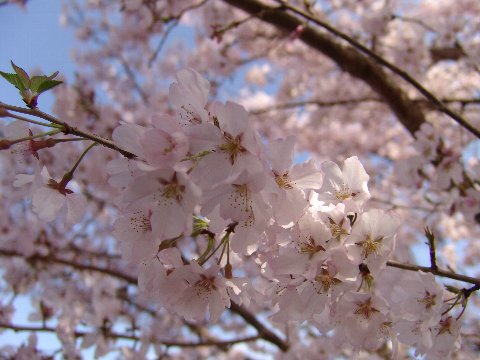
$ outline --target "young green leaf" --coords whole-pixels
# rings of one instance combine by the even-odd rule
[[[32,91],[37,92],[38,92],[38,89],[42,83],[49,79],[45,76],[43,75],[39,76],[33,76],[31,79],[31,85],[30,87]]]
[[[19,67],[12,62],[14,61],[11,61],[11,64],[22,84],[24,88],[25,89],[26,89],[30,88],[31,82],[29,77],[25,70],[20,67]]]
[[[24,90],[23,86],[17,74],[6,73],[1,71],[0,70],[0,75],[10,83],[14,85],[17,89],[21,91]]]
[[[42,93],[55,87],[62,83],[61,81],[53,79],[59,74],[58,70],[49,76],[43,75],[29,77],[29,75],[20,67],[16,65],[11,61],[12,66],[15,71],[15,74],[5,73],[0,71],[0,75],[16,87],[19,91],[26,105],[31,108],[36,108],[39,95]]]
[[[59,73],[59,71],[57,71],[55,72],[47,78],[51,79],[54,79]]]
[[[62,82],[62,81],[47,79],[41,83],[38,88],[36,92],[39,94],[40,94],[57,86],[61,84]]]

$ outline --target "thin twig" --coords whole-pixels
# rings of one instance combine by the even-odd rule
[[[182,342],[167,340],[163,340],[152,338],[147,339],[154,343],[172,347],[191,347],[214,346],[223,347],[240,343],[251,342],[259,340],[261,336],[257,335],[256,336],[252,336],[229,340],[220,340],[216,341],[208,340],[200,342]],[[57,332],[56,328],[45,326],[33,326],[10,324],[0,322],[0,328],[9,329],[16,332],[20,331],[39,332]],[[141,341],[142,338],[134,335],[102,330],[101,334],[106,338],[121,339],[136,341]],[[92,334],[89,332],[76,330],[73,335],[76,337],[83,337]]]
[[[170,34],[175,28],[179,23],[179,19],[175,19],[168,25],[166,30],[161,39],[148,61],[148,67],[150,68],[156,60],[158,56],[166,42]]]
[[[391,16],[392,20],[398,19],[399,20],[406,22],[412,23],[424,28],[425,29],[431,32],[436,33],[437,33],[437,30],[432,27],[424,22],[422,20],[410,17],[404,16],[397,14],[392,14]]]
[[[21,121],[30,123],[38,125],[47,127],[58,128],[58,126],[56,125],[40,122],[35,120],[26,118],[22,116],[8,112],[6,110],[6,115],[4,116],[16,119]]]
[[[167,39],[172,30],[178,25],[183,15],[187,12],[201,7],[206,4],[210,0],[203,0],[198,3],[187,7],[183,9],[177,14],[173,16],[170,16],[168,20],[173,21],[167,28],[159,43],[148,61],[148,67],[151,67],[157,58]]]
[[[137,156],[127,151],[120,148],[111,141],[103,138],[97,135],[86,132],[75,127],[70,126],[65,122],[53,116],[43,112],[37,109],[33,109],[23,108],[6,104],[0,101],[0,108],[7,110],[25,114],[28,115],[37,117],[48,121],[54,124],[62,126],[62,132],[66,134],[71,134],[92,140],[104,146],[115,150],[127,158],[131,159]]]
[[[460,274],[438,268],[434,270],[430,267],[421,266],[409,264],[402,263],[395,261],[391,260],[387,262],[387,266],[393,267],[405,270],[414,271],[421,271],[434,274],[438,276],[473,284],[479,286],[480,286],[480,279]]]
[[[148,105],[149,101],[147,95],[143,90],[130,66],[129,65],[126,60],[125,60],[120,56],[119,55],[119,60],[125,72],[128,77],[132,82],[135,89],[142,99],[144,103]]]
[[[430,228],[426,227],[425,230],[425,237],[426,235],[428,241],[427,245],[429,246],[430,266],[431,269],[435,271],[438,270],[436,259],[436,258],[435,237],[433,233]]]

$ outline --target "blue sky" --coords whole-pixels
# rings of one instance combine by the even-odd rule
[[[74,35],[71,29],[61,27],[59,20],[62,0],[30,0],[26,9],[22,9],[17,6],[0,6],[0,70],[6,72],[12,72],[10,60],[14,61],[17,65],[23,67],[26,71],[39,70],[48,75],[58,70],[67,77],[72,77],[74,69],[74,64],[70,57],[70,53],[74,40]],[[16,105],[24,105],[15,88],[0,78],[0,101]],[[52,103],[52,99],[47,93],[40,98],[40,106],[44,109],[49,109]]]

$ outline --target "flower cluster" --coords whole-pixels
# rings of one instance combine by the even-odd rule
[[[426,353],[434,358],[446,356],[459,345],[458,321],[448,313],[445,290],[436,283],[432,275],[413,273],[401,274],[385,266],[395,250],[395,235],[399,222],[394,215],[368,207],[369,192],[367,184],[369,177],[357,157],[346,158],[342,167],[328,160],[319,166],[313,161],[294,163],[294,137],[273,141],[266,145],[251,125],[246,110],[234,102],[208,104],[209,82],[193,70],[187,69],[177,73],[177,81],[170,86],[169,100],[174,110],[168,115],[155,115],[148,127],[125,122],[114,130],[113,138],[117,146],[134,154],[136,158],[112,160],[107,167],[111,184],[122,189],[118,202],[122,212],[114,225],[115,236],[119,240],[124,258],[139,267],[139,286],[148,299],[192,321],[208,320],[215,322],[232,301],[243,303],[260,297],[271,302],[274,322],[311,322],[324,334],[333,330],[334,342],[349,343],[352,348],[375,350],[387,338],[416,347],[419,353]],[[249,275],[252,270],[261,275],[262,280],[252,285]],[[245,264],[253,262],[258,265],[254,271]]]

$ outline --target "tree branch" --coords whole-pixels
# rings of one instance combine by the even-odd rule
[[[440,100],[407,72],[386,60],[362,44],[358,42],[351,37],[335,28],[329,24],[296,7],[289,4],[283,0],[277,0],[282,6],[304,18],[313,22],[336,36],[341,38],[346,41],[355,48],[373,59],[383,66],[387,68],[417,89],[420,93],[441,111],[449,116],[459,124],[469,131],[478,138],[480,138],[480,131],[474,127],[465,119],[459,114],[449,108]]]
[[[473,284],[480,287],[480,279],[456,273],[438,268],[436,270],[431,267],[419,266],[418,265],[406,264],[391,260],[392,261],[387,261],[387,266],[393,267],[405,270],[414,271],[421,271],[434,274],[434,275]]]
[[[274,344],[280,348],[284,352],[288,351],[289,347],[288,343],[279,337],[268,329],[251,313],[243,307],[239,305],[232,301],[231,303],[230,310],[236,313],[241,316],[244,320],[255,328],[258,332],[258,336],[265,340]]]
[[[117,270],[99,267],[92,265],[88,265],[60,258],[53,255],[43,255],[35,254],[29,257],[26,257],[20,253],[12,250],[0,249],[0,256],[9,257],[22,257],[28,262],[41,261],[47,263],[55,263],[65,265],[83,271],[92,271],[106,274],[129,283],[136,286],[137,284],[137,278],[123,273]],[[289,347],[287,343],[267,328],[251,313],[248,310],[232,301],[231,304],[230,310],[239,315],[248,323],[254,327],[258,332],[257,339],[262,339],[271,343],[279,347],[283,351],[287,351]]]
[[[331,59],[344,71],[368,84],[389,106],[406,129],[413,135],[426,120],[424,114],[406,94],[383,70],[380,64],[385,65],[385,61],[367,48],[374,61],[357,50],[351,46],[345,46],[337,42],[330,36],[308,26],[297,36],[300,40],[310,47],[320,52]],[[345,39],[342,33],[325,23],[300,10],[303,20],[284,10],[288,9],[293,11],[290,6],[284,4],[279,7],[271,7],[257,0],[222,0],[226,3],[243,10],[248,13],[256,16],[261,20],[289,33],[293,33],[299,26],[304,25],[304,19],[308,19],[314,22],[348,41],[353,39]],[[397,74],[405,79],[414,86],[439,109],[446,113],[478,137],[480,137],[480,131],[474,128],[460,116],[449,109],[440,101],[414,79],[398,68]]]
[[[239,343],[252,342],[260,339],[259,335],[253,336],[229,340],[223,340],[213,341],[209,340],[200,342],[182,342],[156,339],[152,338],[148,339],[153,343],[164,345],[170,347],[193,347],[212,346],[225,347]],[[51,332],[56,333],[56,328],[45,326],[31,326],[0,323],[0,328],[9,329],[16,332],[20,331],[37,332]],[[109,331],[101,331],[105,338],[122,339],[136,341],[140,341],[143,339],[137,336]],[[83,337],[90,334],[89,332],[77,330],[73,332],[75,337]]]
[[[135,155],[127,151],[120,148],[111,141],[103,138],[97,135],[86,132],[75,127],[70,126],[65,122],[53,116],[43,112],[37,109],[28,109],[10,105],[0,102],[0,109],[4,108],[3,109],[15,112],[37,117],[48,121],[54,124],[61,126],[63,133],[67,134],[71,134],[92,140],[104,146],[115,150],[127,158],[131,159],[136,157]]]

